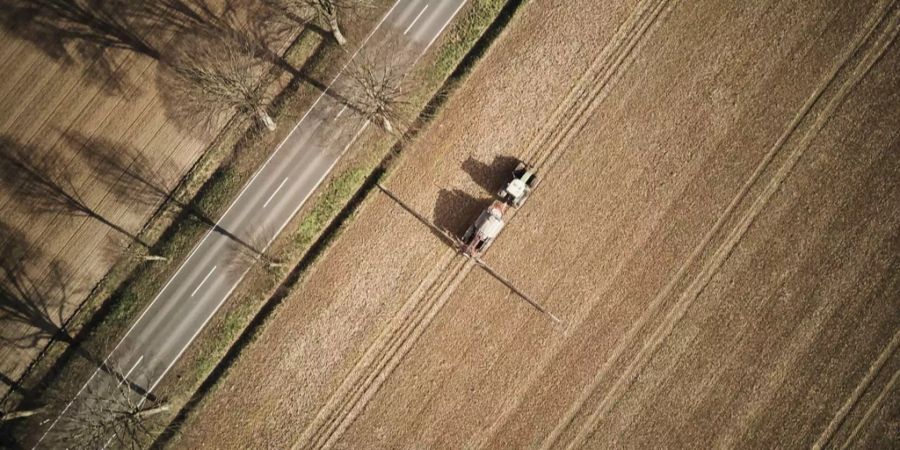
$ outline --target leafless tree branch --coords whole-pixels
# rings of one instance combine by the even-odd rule
[[[251,115],[270,130],[275,129],[275,123],[266,110],[270,97],[261,83],[270,66],[255,56],[254,49],[247,45],[219,35],[203,34],[184,37],[191,43],[183,44],[167,61],[168,90],[165,94],[183,120],[199,120],[211,129],[235,112]]]

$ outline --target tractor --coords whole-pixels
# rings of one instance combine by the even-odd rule
[[[513,178],[506,186],[498,192],[498,197],[506,203],[513,207],[518,208],[523,205],[533,189],[537,187],[538,181],[534,168],[530,165],[520,161],[513,172]]]

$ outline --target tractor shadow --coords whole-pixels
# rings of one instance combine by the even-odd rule
[[[433,213],[435,225],[439,228],[446,230],[452,235],[461,238],[467,229],[476,219],[480,212],[493,202],[491,198],[477,198],[459,189],[440,189]]]
[[[476,184],[492,196],[502,188],[509,182],[511,175],[519,162],[517,158],[504,155],[499,155],[494,157],[493,161],[489,165],[474,158],[470,157],[462,163],[462,168],[472,179]]]

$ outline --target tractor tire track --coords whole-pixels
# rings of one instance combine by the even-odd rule
[[[390,346],[390,342],[397,336],[425,302],[422,300],[429,298],[436,287],[442,284],[452,257],[446,250],[439,260],[437,265],[429,271],[394,317],[388,326],[370,346],[325,405],[324,404],[293,448],[305,448],[307,443],[332,420],[336,410],[347,402],[346,397],[356,391],[358,386],[365,378],[366,372],[370,370],[376,361],[379,351]]]
[[[324,448],[333,445],[359,414],[427,328],[452,294],[474,265],[473,261],[457,257],[455,250],[447,250],[439,264],[417,288],[386,329],[370,347],[338,389],[321,409],[293,447],[297,449]]]
[[[758,196],[682,295],[621,375],[602,399],[566,448],[582,447],[607,412],[611,410],[690,307],[725,261],[804,154],[812,140],[825,125],[849,92],[865,77],[895,39],[898,31],[898,18],[896,2],[891,2],[890,6],[871,18],[866,25],[866,31],[854,44],[816,92],[811,96],[784,135],[779,139],[753,175],[717,223],[722,224],[754,184],[772,160],[795,134],[807,117],[814,121],[801,134],[800,140],[788,155]],[[592,382],[541,448],[548,448],[554,444],[602,382],[615,360],[610,358]],[[678,273],[682,275],[687,266],[707,243],[705,238]],[[669,293],[665,288],[654,300],[653,306],[658,306]],[[809,114],[819,103],[824,103],[815,114]],[[643,325],[646,320],[642,320],[632,330]],[[706,235],[711,238],[717,227]],[[832,90],[831,96],[825,97],[825,93]],[[641,319],[647,319],[650,314],[645,314]],[[670,281],[667,288],[676,285]],[[872,45],[864,48],[870,40]]]
[[[812,447],[814,449],[821,449],[828,446],[836,433],[843,425],[849,412],[855,407],[888,361],[900,345],[900,330],[898,330],[876,359],[870,366],[865,375],[848,398],[829,423]],[[851,443],[862,427],[868,420],[874,410],[878,406],[885,395],[897,380],[900,371],[897,371],[886,385],[840,448],[847,448]]]
[[[629,57],[654,24],[661,24],[663,19],[671,12],[671,6],[666,12],[665,17],[662,13],[671,0],[645,0],[637,5],[589,67],[573,85],[545,123],[553,125],[542,128],[526,149],[524,160],[532,163],[541,174],[549,171],[562,152],[558,151],[564,143],[570,141],[584,125],[590,115],[601,102],[612,86],[611,80],[617,79],[626,67]],[[517,389],[517,393],[499,416],[484,433],[481,433],[470,442],[473,448],[480,448],[487,444],[489,438],[497,433],[520,403],[521,399],[549,363],[549,359],[562,344],[563,340],[556,340],[556,344],[542,363],[539,370],[535,370]],[[584,319],[590,308],[577,314],[568,327],[573,328]],[[554,142],[553,146],[542,160],[538,160],[543,148],[548,147],[544,142]],[[515,216],[516,211],[512,211],[509,221]],[[550,167],[542,167],[549,159]],[[586,104],[579,108],[580,103]]]
[[[584,125],[591,114],[606,97],[615,83],[630,63],[635,50],[648,34],[649,30],[663,21],[673,9],[670,0],[646,0],[635,7],[634,11],[619,28],[613,37],[570,91],[547,122],[555,124],[534,140],[528,150],[530,153],[528,159],[538,168],[545,172],[550,168],[544,168],[549,162],[551,166],[560,155],[560,151],[578,132]]]
[[[648,10],[648,5],[656,0],[647,0],[638,4],[629,16],[617,30],[610,40],[588,67],[570,88],[565,97],[559,102],[554,110],[545,122],[548,126],[543,127],[539,130],[538,134],[529,140],[530,144],[526,148],[524,157],[534,158],[540,150],[540,144],[546,141],[563,119],[563,115],[570,110],[577,97],[582,95],[586,86],[592,81],[595,76],[594,72],[608,59],[608,55],[614,52],[616,48],[621,46],[621,42],[633,31],[633,23],[640,20]]]
[[[897,370],[874,401],[850,435],[841,447],[841,450],[845,450],[851,446],[864,425],[870,420],[876,409],[882,406],[884,400],[889,392],[890,392],[900,379],[900,370]]]

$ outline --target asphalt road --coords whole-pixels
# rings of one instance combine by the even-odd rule
[[[369,123],[340,101],[341,86],[349,80],[339,74],[250,181],[211,231],[200,242],[107,358],[108,365],[126,377],[128,382],[138,390],[152,391],[230,295],[255,261],[256,253],[249,248],[264,249],[287,224]],[[414,65],[459,11],[467,0],[398,0],[369,35],[355,57],[394,65],[404,70]],[[65,414],[72,414],[93,396],[113,391],[119,383],[115,377],[98,369],[60,415],[48,425],[36,448],[49,436]],[[55,432],[64,432],[61,425]]]

